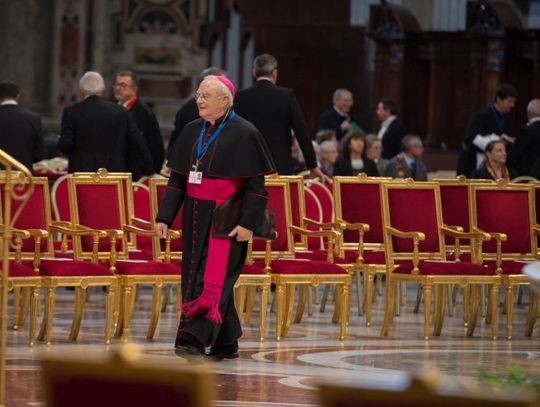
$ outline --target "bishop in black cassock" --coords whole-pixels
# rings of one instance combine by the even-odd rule
[[[238,339],[242,334],[241,326],[234,306],[233,287],[243,267],[247,252],[247,242],[252,236],[263,216],[266,207],[267,195],[264,185],[264,175],[276,171],[267,146],[260,132],[249,122],[235,114],[231,109],[234,92],[233,84],[225,76],[208,76],[200,85],[197,96],[197,102],[201,118],[188,124],[179,136],[171,150],[168,163],[171,173],[167,189],[156,216],[158,234],[164,237],[176,214],[182,206],[183,255],[182,260],[182,291],[183,297],[182,314],[175,345],[176,353],[181,356],[200,356],[209,355],[219,359],[238,357]],[[236,193],[242,194],[242,213],[228,239],[214,237],[213,222],[213,210]]]

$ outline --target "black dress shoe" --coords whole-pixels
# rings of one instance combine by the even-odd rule
[[[215,361],[220,361],[224,359],[234,359],[239,358],[238,345],[237,341],[233,344],[229,345],[217,345],[212,347],[209,354],[207,356],[211,359]]]
[[[183,345],[179,345],[175,347],[175,354],[180,357],[192,359],[202,359],[206,357],[205,353],[202,349],[187,343]]]

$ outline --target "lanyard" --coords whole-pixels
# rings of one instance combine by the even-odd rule
[[[204,146],[202,145],[204,136],[205,128],[205,123],[202,127],[199,136],[197,148],[197,166],[202,157],[205,155],[209,147],[216,139],[226,125],[230,123],[236,114],[232,110],[228,118],[222,122],[210,137],[207,141]]]
[[[504,117],[498,113],[493,105],[492,104],[491,108],[494,119],[498,129],[501,132],[503,132],[504,127],[505,123]]]

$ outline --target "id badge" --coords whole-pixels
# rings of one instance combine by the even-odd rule
[[[189,183],[194,184],[200,185],[202,182],[202,172],[196,171],[190,171],[189,176],[189,180],[188,178]]]

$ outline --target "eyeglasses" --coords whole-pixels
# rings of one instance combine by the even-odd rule
[[[115,89],[119,88],[124,89],[129,88],[127,87],[131,87],[132,86],[125,83],[117,83],[119,84],[114,84],[113,87]]]
[[[207,93],[201,93],[197,92],[195,95],[195,99],[197,100],[201,99],[204,103],[205,102],[213,96]]]

